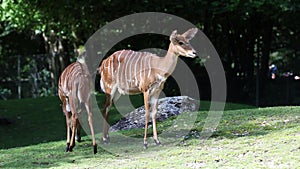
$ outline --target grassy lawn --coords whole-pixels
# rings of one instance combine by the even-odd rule
[[[149,139],[149,147],[146,151],[142,147],[142,141],[143,129],[136,129],[111,133],[111,143],[107,145],[98,145],[98,154],[92,155],[91,139],[87,136],[83,137],[83,142],[77,143],[73,152],[69,153],[64,152],[65,146],[65,120],[59,106],[60,102],[56,96],[46,98],[0,101],[0,115],[10,119],[13,123],[6,126],[0,126],[0,168],[300,168],[300,107],[285,107],[255,108],[247,105],[227,104],[221,120],[217,128],[209,139],[199,139],[209,108],[210,102],[201,102],[201,108],[199,112],[194,112],[197,118],[189,134],[173,142],[162,139],[163,146],[158,147],[153,144],[153,139]],[[158,123],[158,128],[160,133],[172,126],[177,118],[172,118],[164,122]],[[120,134],[136,138],[140,143],[118,140]],[[113,109],[111,123],[115,123],[121,116]],[[141,96],[136,96],[131,99],[138,106],[142,104]],[[101,106],[103,100],[103,96],[98,96],[97,100]],[[99,142],[100,135],[96,135]],[[151,136],[151,130],[148,135]]]

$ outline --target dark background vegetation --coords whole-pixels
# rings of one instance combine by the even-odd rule
[[[0,11],[0,70],[1,78],[0,89],[1,99],[48,96],[56,94],[57,79],[64,68],[76,59],[75,49],[84,44],[93,33],[110,21],[126,15],[141,12],[162,12],[172,14],[183,18],[191,22],[204,32],[215,47],[222,61],[226,73],[228,94],[228,101],[245,103],[262,106],[269,105],[285,105],[300,104],[300,94],[299,81],[294,80],[294,76],[300,74],[300,21],[300,0],[213,0],[171,0],[134,0],[128,1],[106,0],[59,0],[55,1],[49,0],[2,0]],[[149,48],[157,48],[168,49],[168,38],[155,35],[142,35],[124,40],[111,51],[125,48],[138,49]],[[210,99],[210,86],[207,74],[200,59],[187,60],[198,81],[202,99]],[[166,85],[165,94],[170,95],[177,95],[176,84],[171,78]],[[272,62],[278,66],[277,77],[274,81],[269,78],[269,66]],[[18,96],[18,85],[21,89]]]

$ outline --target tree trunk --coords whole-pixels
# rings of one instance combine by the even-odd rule
[[[272,39],[272,31],[273,25],[272,21],[269,20],[262,23],[264,24],[262,25],[264,29],[262,31],[262,48],[261,59],[260,78],[260,97],[261,99],[264,95],[262,91],[264,91],[266,84],[268,76],[269,66],[270,53],[271,49]]]
[[[54,33],[56,32],[51,32],[49,36],[46,36],[46,34],[44,32],[43,35],[45,43],[45,48],[47,53],[48,52],[50,54],[48,60],[50,73],[51,83],[51,87],[54,89],[53,94],[55,95],[57,92],[58,79],[60,74],[65,67],[65,60],[61,57],[63,57],[63,52],[64,48],[62,44],[62,38],[59,36]]]

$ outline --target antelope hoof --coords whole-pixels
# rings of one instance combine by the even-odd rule
[[[144,143],[143,146],[144,149],[147,149],[148,145],[147,147],[147,143]]]
[[[162,146],[161,142],[157,140],[154,140],[157,146]]]
[[[70,143],[67,143],[66,150],[66,152],[69,152],[70,148]]]
[[[77,137],[76,135],[75,139],[77,142],[81,142],[81,137]]]
[[[72,152],[74,147],[75,146],[71,146],[70,145],[69,150],[68,152]]]
[[[109,142],[109,138],[103,138],[103,144],[108,144]]]
[[[98,153],[97,152],[97,145],[95,145],[93,146],[94,150],[94,154]]]

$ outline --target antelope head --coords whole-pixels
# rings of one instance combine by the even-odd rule
[[[170,36],[170,39],[171,43],[174,47],[174,53],[177,55],[179,55],[192,58],[196,57],[196,52],[192,46],[191,45],[189,41],[194,37],[198,30],[197,28],[192,28],[190,29],[184,33],[180,35],[181,34],[177,34],[177,30],[174,30]]]

